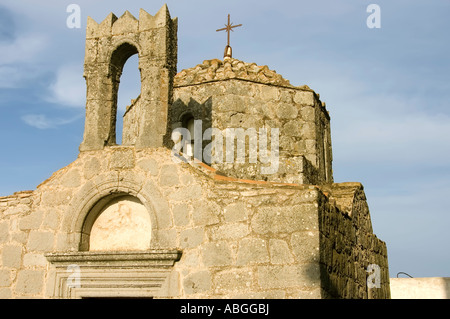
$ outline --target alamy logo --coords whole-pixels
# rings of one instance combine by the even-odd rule
[[[367,18],[366,23],[367,27],[371,29],[376,28],[381,28],[381,9],[379,5],[375,4],[371,4],[366,8],[367,13],[371,13]]]
[[[379,288],[381,287],[381,283],[380,268],[377,264],[369,264],[366,271],[371,274],[367,277],[367,286],[369,289],[374,288]]]
[[[70,272],[71,274],[68,276],[67,281],[67,287],[70,288],[80,288],[81,286],[81,271],[79,266],[75,264],[70,264],[72,265],[67,266],[66,272]]]
[[[241,128],[229,128],[222,130],[215,128],[208,128],[203,133],[201,120],[194,120],[193,138],[190,130],[186,128],[176,128],[172,133],[172,139],[175,144],[172,150],[173,158],[176,163],[184,160],[179,157],[180,152],[187,160],[191,160],[192,155],[195,159],[209,163],[246,163],[246,144],[248,147],[248,163],[257,163],[259,157],[259,162],[263,164],[270,164],[267,166],[261,166],[261,174],[273,174],[278,171],[279,163],[279,128],[270,128],[270,151],[268,140],[269,129],[265,128],[256,129],[252,128],[245,129]],[[211,141],[207,146],[203,148],[203,141]],[[248,143],[245,142],[248,137]]]
[[[81,26],[81,10],[79,5],[75,4],[71,4],[67,6],[66,11],[68,13],[72,13],[67,17],[66,22],[66,24],[68,28],[75,28],[79,29]]]

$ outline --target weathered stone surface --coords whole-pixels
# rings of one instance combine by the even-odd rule
[[[173,186],[179,184],[179,179],[176,165],[172,164],[173,165],[165,165],[161,167],[160,184],[162,186]]]
[[[22,270],[18,272],[17,278],[17,282],[15,288],[15,292],[19,294],[30,295],[37,295],[41,293],[43,288],[44,278],[43,276],[45,271],[41,270]]]
[[[183,70],[175,77],[175,86],[180,86],[196,84],[208,81],[217,80],[223,80],[229,78],[242,79],[269,84],[275,84],[283,86],[291,86],[290,83],[274,71],[269,70],[267,66],[258,66],[254,63],[247,63],[234,59],[229,59],[225,61],[215,59],[213,60],[207,60],[193,68],[189,69]]]
[[[22,248],[21,246],[13,245],[4,245],[2,249],[2,263],[3,267],[16,268],[20,268],[20,267],[22,263]]]
[[[151,158],[146,158],[142,159],[137,162],[137,166],[152,175],[158,175],[159,170],[159,166],[156,160]]]
[[[180,244],[181,248],[193,248],[198,246],[203,242],[205,234],[203,228],[192,228],[194,229],[189,229],[183,230],[180,234]]]
[[[320,258],[319,253],[320,242],[319,241],[319,231],[303,231],[301,232],[296,232],[291,235],[290,244],[291,242],[292,251],[296,258],[297,262],[319,262]]]
[[[11,289],[9,288],[0,288],[0,298],[3,299],[8,299],[12,297]]]
[[[269,262],[269,257],[268,250],[266,242],[264,239],[256,238],[245,238],[239,241],[239,245],[236,264],[239,265],[255,264]]]
[[[9,225],[8,221],[1,221],[0,224],[0,244],[7,242],[9,237]]]
[[[199,272],[192,273],[187,276],[186,277],[183,281],[183,287],[184,291],[187,295],[205,292],[209,291],[211,288],[211,276],[209,271],[197,271]]]
[[[111,169],[130,169],[134,167],[135,165],[135,161],[134,152],[132,149],[128,148],[117,148],[112,152],[110,160],[109,165]]]
[[[27,250],[30,251],[48,252],[52,250],[54,245],[54,235],[52,232],[46,231],[31,231],[29,237],[27,245]]]
[[[225,207],[224,212],[224,218],[226,222],[235,222],[247,220],[248,216],[248,212],[247,208],[245,204],[241,202],[237,202],[229,205]]]
[[[265,234],[290,233],[296,231],[318,229],[318,221],[317,208],[312,204],[305,204],[301,205],[297,205],[285,208],[281,207],[265,207],[258,209],[258,212],[253,217],[251,222],[252,228],[256,233]]]
[[[257,274],[259,285],[263,288],[275,288],[298,287],[317,287],[319,282],[320,275],[319,266],[316,264],[304,264],[300,265],[291,265],[269,266],[259,266]]]
[[[39,210],[40,211],[35,211],[33,212],[29,215],[22,218],[19,223],[19,229],[22,230],[38,230],[42,222],[43,216],[43,211]]]
[[[101,162],[98,158],[94,157],[92,157],[84,163],[83,170],[84,177],[86,180],[90,180],[92,178],[102,169]]]
[[[250,231],[249,227],[247,223],[228,223],[217,226],[211,227],[209,233],[212,240],[233,239],[238,239],[248,235]]]
[[[79,187],[81,184],[81,178],[79,170],[75,168],[74,168],[72,169],[71,169],[67,172],[64,175],[61,181],[61,184],[65,187],[72,188]]]
[[[177,226],[184,226],[189,224],[190,220],[189,209],[187,204],[178,204],[174,206],[172,211],[173,211],[174,224]]]
[[[210,225],[215,224],[219,222],[219,216],[221,212],[221,208],[217,204],[208,202],[195,202],[193,205],[192,219],[193,219],[195,225],[201,226],[206,225]]]
[[[226,241],[219,241],[221,242],[206,243],[202,245],[202,258],[204,266],[226,266],[231,264],[232,260],[231,249]]]
[[[294,259],[288,245],[285,240],[277,239],[270,239],[269,243],[270,253],[270,262],[273,264],[288,264],[293,263]]]
[[[176,201],[193,200],[198,199],[201,197],[202,191],[201,187],[198,185],[189,185],[191,186],[187,186],[181,187],[177,189],[169,195],[169,199],[172,200]]]
[[[312,106],[314,106],[314,96],[313,92],[307,91],[299,91],[295,93],[294,98],[294,102],[300,104]]]
[[[10,286],[12,282],[11,277],[11,272],[10,270],[2,269],[4,270],[0,270],[0,287],[8,287]]]
[[[28,253],[24,255],[23,261],[23,265],[26,267],[32,267],[37,266],[44,267],[47,265],[47,261],[44,255],[42,254],[32,253]]]
[[[250,288],[253,283],[253,279],[254,275],[252,270],[248,269],[238,269],[236,270],[226,270],[218,272],[214,275],[213,280],[213,284],[216,290],[216,291],[220,292],[232,290],[246,290]]]

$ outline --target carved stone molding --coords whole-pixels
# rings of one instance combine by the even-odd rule
[[[178,273],[172,270],[173,264],[181,258],[181,250],[161,250],[106,252],[74,252],[50,253],[45,255],[51,266],[46,293],[49,298],[152,298],[176,297],[179,293]]]

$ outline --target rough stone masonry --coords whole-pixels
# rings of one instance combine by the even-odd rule
[[[78,157],[74,162],[56,172],[33,191],[18,192],[0,199],[0,298],[29,298],[138,297],[174,298],[390,298],[389,279],[386,244],[374,235],[363,186],[359,183],[333,183],[330,117],[318,95],[307,86],[295,87],[269,68],[231,58],[206,60],[194,67],[177,73],[177,19],[172,19],[165,4],[154,16],[141,9],[138,20],[127,11],[118,18],[112,12],[100,24],[88,17],[84,71],[87,86],[85,130]],[[263,176],[258,169],[266,163],[207,163],[191,159],[174,163],[172,130],[187,126],[191,120],[202,120],[203,128],[279,128],[279,167],[276,173]],[[134,54],[138,54],[141,77],[141,93],[131,104],[124,115],[122,144],[116,141],[117,90],[124,63]],[[371,285],[368,265],[377,265],[378,285]]]

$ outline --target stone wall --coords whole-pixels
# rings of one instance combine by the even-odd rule
[[[369,211],[362,185],[358,183],[340,183],[322,187],[329,200],[321,201],[323,208],[320,222],[321,254],[322,278],[326,293],[332,298],[383,299],[390,298],[389,275],[386,244],[377,238],[373,233]],[[379,287],[368,287],[367,281],[370,273],[369,265],[375,265],[379,270]]]
[[[76,161],[56,173],[33,192],[20,193],[0,199],[1,214],[1,293],[3,297],[51,297],[55,292],[54,265],[45,258],[50,253],[89,253],[89,234],[86,227],[97,204],[116,194],[126,194],[136,197],[147,209],[151,217],[152,229],[150,248],[181,252],[181,258],[169,269],[171,288],[166,295],[160,293],[158,297],[173,298],[189,297],[200,298],[228,297],[275,298],[371,297],[365,294],[366,263],[376,262],[385,268],[385,249],[378,252],[378,243],[365,223],[357,216],[365,213],[358,205],[365,198],[358,198],[353,205],[351,218],[341,212],[317,186],[245,180],[220,175],[216,170],[201,163],[174,163],[170,151],[166,148],[138,150],[132,147],[116,146],[100,151],[81,152]],[[81,271],[81,286],[90,273]],[[352,282],[352,289],[341,281]]]
[[[194,68],[182,71],[174,78],[174,102],[169,108],[170,130],[180,126],[183,114],[189,113],[203,121],[203,132],[210,127],[223,131],[228,128],[240,128],[244,130],[266,128],[269,144],[271,140],[271,129],[279,129],[279,165],[275,174],[262,174],[261,167],[270,167],[270,165],[261,163],[258,157],[258,164],[251,164],[249,158],[245,158],[245,163],[231,163],[224,158],[222,163],[210,163],[213,167],[231,176],[242,178],[261,180],[316,184],[333,181],[332,170],[331,139],[328,113],[316,94],[306,86],[296,87],[291,85],[279,75],[264,66],[259,66],[234,59],[207,60]],[[224,156],[226,152],[226,146],[224,146]],[[257,136],[259,142],[262,136]]]

